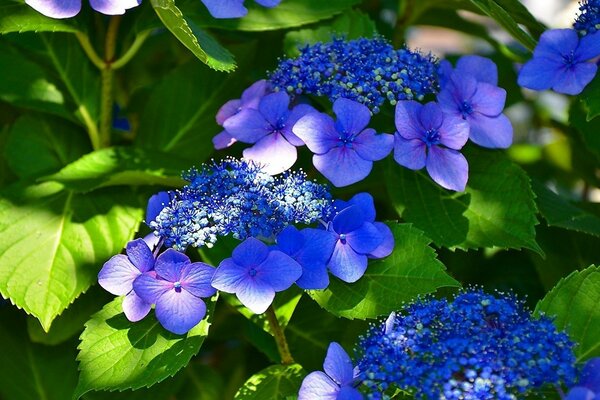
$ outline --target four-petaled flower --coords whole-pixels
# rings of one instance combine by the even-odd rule
[[[425,167],[432,179],[446,189],[457,191],[464,191],[468,177],[468,163],[464,156],[456,150],[461,149],[469,138],[469,124],[464,120],[451,115],[444,115],[438,104],[432,102],[422,105],[414,101],[405,101],[397,103],[395,119],[396,126],[394,158],[401,165],[416,171]]]
[[[564,400],[591,400],[600,399],[600,358],[592,358],[587,362],[582,371],[580,380],[578,384],[570,390]]]
[[[592,81],[597,71],[597,65],[589,61],[600,55],[600,34],[587,35],[580,38],[574,29],[553,29],[545,32],[541,35],[540,40],[533,53],[533,58],[524,65],[519,73],[518,84],[523,87],[535,90],[544,90],[551,89],[559,93],[574,95],[581,93],[585,86]]]
[[[306,376],[302,383],[297,400],[312,400],[316,399],[325,400],[359,400],[363,399],[362,394],[353,386],[359,371],[354,367],[351,359],[341,346],[337,342],[332,342],[329,346],[323,366],[324,372],[318,371],[313,372]]]
[[[293,132],[301,139],[314,154],[313,159],[314,166],[330,181],[337,187],[346,186],[357,182],[367,177],[371,171],[374,162],[386,157],[390,152],[393,146],[393,136],[388,134],[377,134],[374,129],[367,128],[371,118],[371,114],[368,108],[360,103],[339,97],[333,104],[333,110],[337,117],[336,123],[329,115],[322,113],[311,113],[300,119],[293,128]]]
[[[249,12],[244,5],[244,0],[201,0],[207,8],[212,16],[216,18],[239,18],[244,16]],[[277,6],[282,0],[255,0],[255,2],[261,5],[261,6],[271,8]]]
[[[264,313],[272,302],[275,296],[275,292],[286,290],[302,275],[302,267],[290,257],[281,251],[269,249],[263,242],[251,237],[247,239],[235,248],[232,253],[232,257],[222,261],[216,271],[212,281],[212,287],[227,293],[235,293],[239,301],[256,314]]]
[[[213,267],[200,262],[192,263],[186,255],[173,249],[168,249],[156,258],[154,274],[146,273],[137,277],[133,283],[133,288],[139,297],[148,303],[155,304],[155,313],[158,320],[165,329],[177,334],[184,334],[198,324],[206,316],[206,305],[202,299],[213,295],[217,292],[210,283],[215,271]]]
[[[40,13],[51,18],[60,19],[73,17],[79,13],[82,5],[81,0],[25,0],[26,3]],[[141,0],[90,0],[90,4],[93,9],[101,13],[108,15],[120,15],[124,14],[126,10],[133,8],[141,4]]]

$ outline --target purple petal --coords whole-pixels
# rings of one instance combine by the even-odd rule
[[[564,400],[593,400],[596,398],[595,393],[590,390],[586,388],[581,386],[577,386],[577,387],[572,388],[568,393]]]
[[[440,61],[439,66],[438,75],[438,79],[440,86],[441,89],[443,89],[449,81],[451,75],[453,71],[453,69],[452,65],[449,61],[444,59]]]
[[[201,0],[202,2],[207,8],[210,14],[215,18],[239,18],[244,16],[247,14],[248,10],[243,6],[244,0]]]
[[[186,264],[181,274],[181,284],[182,288],[188,291],[197,297],[211,297],[216,293],[216,289],[212,287],[211,282],[215,273],[216,269],[209,265],[201,262]]]
[[[275,291],[268,283],[258,279],[246,279],[240,283],[236,291],[236,295],[240,302],[249,309],[256,314],[260,314],[266,311],[271,304],[275,296]]]
[[[353,364],[351,359],[342,347],[336,342],[332,342],[329,346],[323,365],[325,373],[335,381],[338,385],[342,386],[350,384],[353,379]]]
[[[600,34],[596,33],[584,36],[580,40],[579,45],[575,53],[576,58],[583,61],[587,61],[592,59],[600,55]]]
[[[78,14],[81,8],[81,0],[26,0],[25,2],[34,9],[47,17],[59,19],[70,18]]]
[[[373,224],[369,222],[365,222],[360,228],[346,234],[346,242],[358,253],[367,254],[375,250],[383,241],[383,237],[377,227]]]
[[[458,150],[463,147],[469,138],[470,130],[469,123],[462,118],[450,115],[446,115],[444,119],[444,123],[440,131],[440,143],[452,149]]]
[[[214,273],[211,284],[215,289],[228,293],[235,293],[238,289],[243,281],[248,278],[247,268],[236,263],[231,257],[222,261]]]
[[[429,102],[419,109],[418,116],[421,125],[425,131],[436,130],[442,126],[443,120],[443,115],[442,111],[440,107],[437,103],[433,102]]]
[[[136,239],[127,243],[126,248],[127,256],[132,263],[143,273],[152,270],[154,266],[154,256],[151,250],[143,239]]]
[[[332,274],[345,282],[350,283],[355,282],[363,276],[367,266],[367,256],[363,254],[358,254],[347,244],[343,244],[338,240],[331,258],[329,262],[328,267]]]
[[[293,128],[299,119],[311,113],[317,113],[316,109],[309,105],[305,104],[299,104],[292,109],[285,123],[285,127],[281,131],[281,132],[289,142],[295,146],[303,146],[305,143],[297,136],[293,132]]]
[[[360,181],[367,177],[370,173],[372,169],[373,161],[365,160],[358,155],[356,151],[347,147],[337,147],[322,155],[316,154],[313,157],[313,163],[316,169],[324,175],[334,186],[339,187],[347,186]]]
[[[274,7],[280,4],[281,0],[255,0],[255,2],[265,7],[272,8],[270,7]]]
[[[162,295],[168,291],[173,290],[173,283],[157,278],[149,273],[145,273],[136,278],[133,283],[133,289],[140,298],[147,303],[155,304]]]
[[[576,51],[579,41],[578,35],[574,29],[552,29],[544,32],[540,37],[539,43],[534,50],[534,59],[542,57],[551,59],[560,60],[561,56],[570,54],[572,51]]]
[[[584,367],[581,374],[581,384],[596,393],[600,393],[600,358],[596,357],[589,360]]]
[[[183,268],[191,262],[186,255],[171,248],[169,248],[158,256],[155,263],[155,271],[160,277],[168,281],[173,282],[180,281]]]
[[[123,311],[127,319],[132,322],[136,322],[141,320],[148,314],[151,309],[151,304],[146,302],[141,298],[132,290],[130,293],[126,295],[123,301],[122,305]]]
[[[456,70],[459,75],[464,75],[471,76],[479,82],[485,82],[490,84],[496,86],[498,82],[498,70],[496,64],[491,60],[487,58],[475,55],[468,55],[460,58],[456,65]]]
[[[333,105],[333,110],[337,117],[336,127],[338,127],[340,132],[343,132],[349,135],[356,135],[365,129],[369,123],[371,118],[371,114],[368,107],[360,103],[343,98],[338,98]]]
[[[290,99],[287,93],[281,91],[265,95],[260,101],[258,109],[265,119],[274,127],[276,127],[280,121],[287,119],[289,112],[289,107]]]
[[[446,149],[436,146],[432,146],[429,151],[426,163],[427,171],[434,181],[446,189],[457,191],[464,191],[468,177],[468,165],[467,161],[463,155],[457,151],[450,149]]]
[[[374,129],[366,129],[356,137],[353,143],[355,150],[362,159],[373,161],[378,161],[384,158],[392,151],[394,143],[393,135],[387,134],[377,134]]]
[[[90,0],[90,4],[93,9],[101,13],[108,15],[120,15],[124,14],[126,10],[136,7],[141,3],[141,0]]]
[[[262,79],[254,83],[250,86],[243,92],[241,97],[242,107],[245,108],[258,109],[259,104],[261,99],[267,94],[271,91],[270,83],[264,79]]]
[[[250,109],[244,109],[235,115],[227,119],[223,124],[223,126],[230,135],[237,140],[246,143],[254,143],[256,142],[266,135],[272,132],[272,127],[262,114],[258,110]]]
[[[415,101],[401,101],[397,103],[395,111],[395,126],[401,136],[406,139],[421,139],[423,136],[423,128],[419,123],[419,111],[423,105]]]
[[[383,238],[382,242],[375,250],[371,251],[368,255],[369,258],[375,258],[377,259],[386,257],[390,255],[394,250],[395,242],[393,234],[390,228],[385,223],[379,222],[374,222],[375,227],[379,230],[380,233]]]
[[[212,142],[216,150],[221,150],[227,148],[231,146],[238,141],[225,130],[223,130],[218,134],[213,137]]]
[[[293,133],[305,143],[311,152],[318,154],[324,154],[337,145],[339,141],[339,134],[335,128],[333,119],[325,113],[309,113],[298,120],[293,127]]]
[[[477,114],[473,114],[468,121],[470,124],[470,139],[475,143],[483,147],[492,148],[508,148],[512,144],[513,132],[513,128],[509,119],[503,114],[502,114],[497,117],[492,118]]]
[[[426,157],[426,145],[421,139],[414,139],[408,140],[399,134],[397,132],[394,136],[394,158],[397,163],[412,170],[418,170],[425,167]]]
[[[269,248],[262,242],[252,237],[250,237],[236,247],[232,253],[232,259],[239,265],[243,267],[254,267],[260,264],[266,259],[269,254]]]
[[[166,206],[171,202],[171,197],[169,193],[165,191],[162,191],[152,196],[151,196],[148,202],[146,213],[146,219],[145,221],[148,226],[151,222],[155,220],[165,206]]]
[[[246,159],[251,160],[261,165],[264,172],[271,175],[275,175],[283,172],[291,168],[297,159],[297,151],[295,147],[287,141],[285,137],[280,132],[275,132],[264,137],[251,147],[244,150],[242,155]]]
[[[517,82],[519,86],[533,90],[545,90],[549,89],[554,85],[562,71],[563,64],[560,62],[552,59],[544,58],[533,58],[533,59],[524,64],[519,73]]]
[[[498,116],[504,108],[506,97],[506,92],[504,89],[485,83],[478,83],[476,92],[471,100],[471,104],[474,111],[492,117]]]
[[[301,251],[304,245],[304,239],[301,233],[294,225],[289,225],[281,231],[277,236],[276,241],[277,242],[276,249],[279,250],[292,257],[295,258],[297,254]]]
[[[361,206],[352,205],[342,210],[334,217],[331,225],[334,231],[338,234],[345,234],[353,231],[360,228],[369,218],[370,214],[364,212]]]
[[[277,250],[272,250],[265,261],[257,267],[258,274],[257,275],[261,280],[269,285],[277,292],[288,289],[302,274],[302,267],[296,261],[286,254]]]
[[[156,303],[155,312],[157,318],[163,327],[171,332],[178,334],[185,334],[202,320],[206,314],[206,306],[203,300],[184,290],[178,292],[174,290],[170,290],[161,296]]]
[[[225,103],[218,111],[216,115],[216,121],[221,127],[225,121],[232,116],[237,114],[241,110],[242,102],[240,99],[233,99],[235,100],[230,100]]]
[[[306,376],[302,383],[298,396],[298,400],[313,400],[317,399],[322,400],[337,400],[340,387],[330,378],[324,373],[320,371],[315,371]]]
[[[351,386],[343,386],[340,390],[339,394],[338,395],[338,399],[343,400],[363,400],[364,398],[362,394],[355,388]]]
[[[364,217],[364,221],[369,222],[374,222],[376,215],[376,213],[373,196],[366,192],[362,192],[355,195],[347,202],[348,206],[353,205],[358,206],[361,210]]]
[[[575,64],[572,68],[566,69],[560,74],[559,74],[552,87],[553,90],[559,93],[574,95],[580,94],[587,85],[592,81],[596,74],[598,68],[595,63],[583,63]]]
[[[125,295],[131,291],[133,282],[141,273],[138,268],[134,266],[128,258],[124,255],[119,254],[114,256],[105,263],[98,275],[98,282],[102,288],[115,295]]]

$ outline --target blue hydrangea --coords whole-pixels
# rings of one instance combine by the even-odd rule
[[[379,36],[372,38],[364,38],[348,41],[342,38],[334,38],[331,42],[308,45],[300,49],[301,54],[296,58],[281,60],[277,69],[270,74],[270,80],[275,90],[284,90],[291,94],[310,94],[328,97],[332,102],[341,97],[364,104],[376,114],[385,102],[395,105],[398,100],[421,100],[427,94],[435,93],[438,88],[437,72],[438,68],[437,61],[430,55],[424,55],[406,48],[396,49],[384,38]]]
[[[573,26],[581,35],[593,34],[600,30],[600,0],[582,0],[579,9],[581,11],[574,23]]]
[[[321,219],[325,219],[331,214],[332,200],[327,186],[308,180],[302,171],[288,172],[276,177],[271,176],[264,172],[260,166],[248,161],[229,158],[218,163],[204,164],[198,169],[191,169],[182,175],[189,183],[183,189],[161,197],[172,199],[158,212],[152,212],[157,216],[148,224],[164,241],[165,245],[183,251],[189,246],[200,247],[213,245],[219,236],[232,235],[235,239],[243,240],[249,237],[273,238],[290,223],[310,224]]]
[[[525,393],[547,384],[573,384],[575,377],[573,343],[565,333],[557,331],[552,321],[546,317],[535,318],[513,294],[490,295],[478,290],[468,290],[457,295],[452,302],[429,297],[421,299],[405,307],[402,312],[391,316],[383,326],[374,327],[360,340],[358,365],[371,399],[388,399],[386,392],[398,388],[411,391],[418,399],[484,399],[511,400],[524,397]]]

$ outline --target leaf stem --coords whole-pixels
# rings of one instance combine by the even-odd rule
[[[269,325],[274,336],[281,359],[281,363],[284,365],[290,365],[294,363],[294,360],[289,350],[288,344],[284,333],[277,319],[273,306],[272,305],[266,310],[266,315]]]
[[[126,52],[118,59],[112,63],[112,69],[116,70],[126,65],[134,56],[141,47],[149,35],[151,31],[147,30],[136,35],[135,40]]]
[[[101,91],[100,138],[102,147],[106,147],[110,146],[110,139],[112,127],[112,121],[114,98],[114,70],[112,64],[115,58],[117,35],[121,19],[118,15],[110,18],[109,24],[106,35],[105,44],[103,66],[101,70],[102,87]]]
[[[80,31],[76,32],[75,31],[75,35],[85,53],[91,61],[98,69],[102,70],[104,67],[104,62],[101,57],[97,54],[90,41],[88,36]]]

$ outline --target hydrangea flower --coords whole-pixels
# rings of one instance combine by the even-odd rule
[[[437,101],[443,112],[448,115],[463,119],[468,122],[470,129],[469,138],[478,145],[489,148],[507,148],[512,144],[513,130],[510,120],[502,113],[506,99],[506,91],[498,86],[498,72],[495,63],[487,58],[472,55],[462,57],[458,60],[455,70],[446,69],[445,74],[446,78],[441,90],[437,97]]]
[[[258,109],[259,102],[265,95],[271,92],[270,84],[265,80],[259,80],[246,89],[242,94],[240,99],[231,100],[225,103],[218,111],[216,117],[216,122],[222,127],[227,119],[235,115],[245,109]],[[238,141],[225,130],[223,130],[212,139],[215,149],[220,150],[229,147]]]
[[[597,34],[579,37],[574,29],[553,29],[545,32],[541,35],[540,40],[533,53],[533,58],[523,66],[519,73],[518,84],[523,87],[535,90],[544,90],[551,89],[559,93],[574,95],[581,93],[587,84],[591,82],[596,74],[598,68],[596,64],[590,61],[600,55],[600,38]]]
[[[396,108],[395,121],[397,131],[395,135],[394,158],[397,163],[410,169],[417,170],[425,167],[433,180],[446,189],[457,191],[461,191],[465,189],[468,178],[468,163],[464,156],[458,152],[464,145],[469,137],[469,125],[465,120],[452,115],[444,114],[438,104],[432,102],[422,105],[414,101],[399,102]]]
[[[373,162],[385,158],[391,151],[393,144],[393,136],[388,134],[377,134],[374,129],[367,128],[372,114],[367,107],[357,102],[343,98],[340,98],[333,103],[333,110],[337,117],[337,122],[325,113],[310,113],[300,119],[293,128],[293,132],[301,139],[314,154],[313,159],[314,166],[330,181],[337,187],[346,186],[357,182],[368,176],[372,169]]]
[[[275,88],[295,95],[308,94],[327,97],[333,102],[339,98],[344,98],[358,102],[368,107],[372,112],[377,113],[384,103],[395,105],[397,101],[411,99],[422,100],[424,96],[435,93],[438,87],[437,78],[437,61],[430,55],[424,55],[406,48],[396,49],[383,37],[378,36],[371,38],[363,38],[348,41],[342,38],[335,38],[330,42],[313,44],[300,49],[300,57],[282,60],[276,70],[271,73],[269,79]]]
[[[272,302],[276,292],[288,289],[302,274],[302,267],[289,256],[279,250],[270,250],[266,244],[254,238],[248,238],[233,250],[232,257],[226,259],[221,262],[212,280],[212,287],[227,293],[235,293],[240,302],[253,312],[259,314],[265,312]]]
[[[591,358],[585,365],[582,370],[580,379],[577,385],[569,390],[564,400],[591,400],[600,399],[600,358]]]
[[[119,254],[114,256],[104,264],[98,275],[98,281],[101,287],[113,294],[119,296],[125,296],[122,305],[124,313],[128,320],[135,322],[144,318],[149,312],[151,308],[151,303],[144,301],[133,289],[133,282],[137,277],[154,269],[155,263],[155,258],[152,251],[146,242],[142,239],[136,239],[126,244],[126,255]]]
[[[329,346],[323,366],[324,372],[318,371],[313,372],[306,376],[302,383],[297,400],[313,400],[317,399],[326,400],[362,400],[363,396],[354,386],[357,371],[353,367],[352,361],[348,355],[338,343],[332,342]]]
[[[301,146],[305,143],[292,132],[293,125],[301,118],[307,114],[315,111],[310,105],[300,104],[289,110],[290,98],[285,92],[277,92],[262,97],[259,102],[258,109],[246,108],[224,121],[223,125],[225,129],[232,137],[241,142],[255,144],[243,151],[244,158],[262,165],[264,171],[270,174],[277,174],[287,170],[294,164],[297,158],[296,146]]]
[[[247,8],[244,5],[244,0],[201,0],[202,2],[207,8],[212,16],[216,18],[239,18],[245,16],[248,12]],[[253,0],[257,3],[264,7],[272,8],[278,5],[282,0]]]
[[[594,34],[600,30],[600,0],[582,0],[579,7],[580,13],[573,25],[576,30],[583,36],[590,34]]]
[[[158,320],[163,327],[171,332],[178,334],[185,334],[202,320],[206,314],[206,305],[202,299],[213,296],[216,292],[210,283],[215,271],[213,267],[201,262],[191,263],[188,257],[184,254],[168,248],[164,253],[160,254],[156,260],[154,273],[145,273],[138,276],[133,283],[134,292],[147,303],[155,305],[155,313]]]
[[[82,5],[80,0],[25,0],[26,3],[37,11],[46,16],[58,19],[69,18],[73,17],[79,13]],[[90,0],[90,4],[93,9],[101,13],[108,15],[120,15],[124,14],[126,10],[133,8],[141,4],[141,0]]]
[[[552,321],[545,317],[535,318],[520,300],[509,294],[490,295],[475,289],[469,289],[455,296],[454,301],[438,300],[427,296],[406,306],[383,324],[372,328],[361,340],[358,347],[359,359],[358,364],[364,384],[369,390],[368,399],[382,399],[395,389],[410,391],[417,398],[456,400],[478,400],[483,399],[514,400],[523,398],[533,390],[548,384],[556,385],[573,383],[575,376],[573,343],[565,332],[558,332]]]

